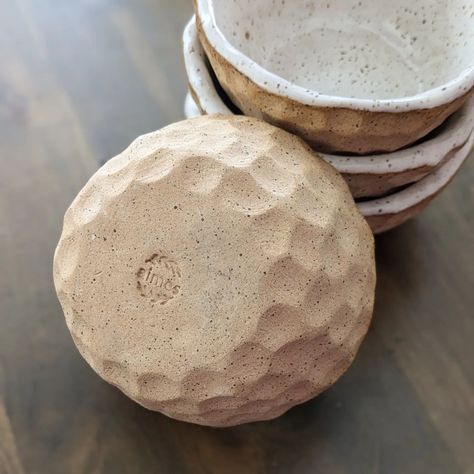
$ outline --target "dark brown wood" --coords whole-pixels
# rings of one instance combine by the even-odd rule
[[[99,379],[81,358],[70,338],[54,291],[51,274],[52,255],[61,230],[63,213],[76,193],[99,164],[120,151],[138,135],[182,118],[185,84],[180,41],[181,31],[192,10],[191,0],[0,0],[0,474],[39,473],[51,474],[78,473],[216,473],[474,473],[474,323],[473,191],[474,163],[470,160],[444,193],[417,219],[377,239],[378,277],[377,300],[373,325],[351,370],[328,392],[274,421],[226,429],[212,429],[180,423],[142,408]]]

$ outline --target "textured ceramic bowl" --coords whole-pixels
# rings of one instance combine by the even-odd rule
[[[332,153],[346,152],[360,154],[393,151],[413,143],[433,130],[462,105],[474,87],[474,3],[470,0],[431,1],[394,0],[388,3],[377,0],[334,0],[330,1],[302,0],[283,1],[279,0],[194,0],[200,39],[219,81],[235,105],[247,115],[256,116],[302,136],[317,150]]]
[[[454,114],[426,140],[411,147],[393,153],[355,157],[322,154],[323,158],[335,167],[346,179],[354,197],[373,197],[386,194],[395,189],[417,181],[439,167],[450,153],[464,145],[474,127],[474,99],[467,102],[463,108]],[[210,67],[198,38],[194,18],[187,25],[183,35],[183,50],[191,97],[187,97],[185,107],[185,116],[190,117],[203,113],[208,114],[216,113],[231,114],[232,112],[225,102],[225,92],[213,81]]]
[[[472,150],[474,143],[474,132],[463,147],[457,151],[451,152],[449,157],[441,167],[418,182],[413,184],[402,190],[382,198],[370,200],[358,203],[359,210],[367,220],[372,230],[376,234],[381,233],[397,227],[423,210],[447,185],[450,182]]]
[[[295,136],[250,117],[213,115],[176,123],[136,139],[124,152],[111,159],[88,180],[65,214],[63,232],[54,257],[54,283],[74,342],[86,361],[102,377],[144,407],[187,422],[222,427],[272,419],[330,387],[349,368],[370,325],[376,279],[372,231],[358,211],[341,176]],[[330,194],[328,202],[320,197]]]

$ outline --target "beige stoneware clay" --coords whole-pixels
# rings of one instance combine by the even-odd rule
[[[65,215],[63,232],[55,254],[54,271],[55,285],[71,334],[81,354],[100,376],[143,406],[181,420],[212,426],[227,426],[277,417],[293,406],[314,397],[333,384],[350,365],[369,326],[373,307],[375,276],[373,235],[356,207],[344,179],[296,137],[254,118],[213,115],[187,120],[139,138],[122,153],[105,164],[86,184]]]

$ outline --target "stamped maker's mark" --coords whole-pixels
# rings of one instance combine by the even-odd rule
[[[176,261],[160,252],[154,254],[149,258],[145,260],[144,265],[138,269],[136,273],[137,283],[137,288],[142,296],[148,298],[152,303],[165,304],[177,296],[180,291],[181,285],[181,273]]]

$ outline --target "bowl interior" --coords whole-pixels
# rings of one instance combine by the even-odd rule
[[[470,0],[392,0],[387,2],[379,0],[246,0],[209,0],[212,4],[216,24],[231,45],[270,72],[294,84],[322,94],[359,99],[393,99],[413,96],[448,83],[474,66],[474,2]]]

